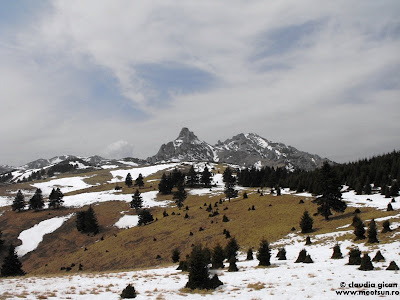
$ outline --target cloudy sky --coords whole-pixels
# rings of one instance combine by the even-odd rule
[[[129,156],[144,158],[156,154],[160,145],[176,138],[183,126],[189,127],[199,138],[212,144],[242,132],[254,132],[272,141],[285,143],[305,151],[343,162],[400,149],[400,1],[347,1],[294,0],[266,1],[215,0],[197,1],[132,1],[128,0],[56,1],[9,0],[0,2],[0,164],[19,165],[38,158],[65,154],[84,155],[99,154],[109,158]]]

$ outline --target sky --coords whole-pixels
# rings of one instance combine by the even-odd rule
[[[400,149],[400,1],[359,0],[347,1],[292,0],[268,1],[214,0],[194,1],[163,0],[157,1],[59,0],[0,0],[0,163],[17,166],[36,159],[66,154],[86,156],[98,154],[108,158],[134,157],[146,158],[157,153],[160,145],[176,138],[182,127],[187,127],[201,139],[211,144],[230,138],[236,134],[252,132],[274,142],[282,142],[308,152],[340,162],[347,162]]]

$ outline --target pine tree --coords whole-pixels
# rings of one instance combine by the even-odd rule
[[[367,234],[368,238],[368,243],[379,243],[378,239],[377,238],[377,232],[376,223],[373,218],[368,226]]]
[[[224,268],[224,264],[225,256],[224,250],[219,243],[214,248],[212,254],[211,262],[212,264],[212,269],[215,269]]]
[[[382,233],[390,232],[393,230],[390,227],[390,222],[391,221],[387,220],[383,222],[382,227],[383,225]]]
[[[343,258],[343,256],[341,252],[339,244],[338,243],[334,246],[333,251],[333,253],[331,257],[331,259],[339,259]]]
[[[385,259],[380,250],[378,250],[376,254],[372,260],[372,261],[376,262],[385,261]]]
[[[192,165],[187,175],[187,185],[190,187],[194,187],[198,185],[199,181],[198,175],[194,168],[194,166]]]
[[[22,194],[21,190],[18,190],[17,194],[13,201],[12,205],[12,209],[13,211],[18,210],[18,212],[19,212],[24,209],[26,204],[24,199],[24,195]]]
[[[331,210],[339,212],[344,212],[347,207],[346,203],[341,199],[342,193],[340,192],[341,186],[340,182],[337,177],[336,174],[327,161],[323,166],[319,172],[318,181],[319,183],[317,189],[318,193],[323,194],[312,201],[318,204],[318,213],[325,217],[326,220],[329,220],[329,216],[332,215]]]
[[[271,257],[269,245],[267,241],[263,239],[260,244],[260,246],[257,253],[257,258],[259,261],[259,266],[269,266],[270,264],[270,257]]]
[[[141,194],[137,188],[136,191],[134,195],[132,197],[132,201],[130,203],[130,207],[135,209],[137,211],[141,208],[143,207],[143,199],[141,195]]]
[[[178,248],[174,248],[176,249],[173,249],[172,254],[172,259],[173,263],[177,263],[179,261],[180,257],[180,252]]]
[[[128,173],[125,179],[125,185],[129,187],[131,187],[133,183],[132,177],[130,173]]]
[[[313,261],[310,255],[308,254],[304,260],[303,263],[313,263]]]
[[[58,208],[62,205],[64,201],[62,200],[64,196],[60,189],[58,188],[55,190],[53,187],[52,191],[49,196],[49,208]]]
[[[364,193],[368,195],[370,195],[372,193],[371,186],[371,185],[367,183],[364,187]]]
[[[312,244],[310,236],[307,236],[306,239],[305,245],[311,245]]]
[[[387,211],[393,211],[394,210],[391,204],[392,203],[388,203],[387,207]]]
[[[201,175],[201,183],[206,187],[210,187],[211,185],[212,175],[208,169],[208,168],[206,165]]]
[[[277,254],[278,260],[284,260],[288,259],[286,257],[286,251],[284,247],[281,248],[280,247]]]
[[[183,206],[183,204],[187,196],[187,194],[185,190],[183,185],[180,183],[177,188],[177,190],[178,191],[174,192],[173,197],[178,208],[181,209]]]
[[[307,253],[305,249],[302,249],[299,253],[297,260],[296,259],[295,263],[303,263],[307,256]]]
[[[392,185],[390,189],[390,196],[395,197],[397,197],[399,193],[399,184],[397,180],[395,180]],[[400,178],[398,179],[399,181],[400,179]]]
[[[11,244],[9,248],[8,254],[4,259],[1,269],[1,275],[2,277],[15,276],[21,276],[25,275],[25,273],[22,269],[22,264],[19,259],[15,251],[15,247]]]
[[[252,248],[249,248],[247,252],[247,255],[246,260],[253,260],[254,259],[253,256],[253,252]]]
[[[229,263],[228,272],[235,272],[239,271],[237,266],[236,263],[237,260],[235,256],[233,256],[229,259]]]
[[[171,194],[173,186],[173,183],[171,177],[166,175],[164,172],[161,178],[160,182],[158,186],[159,190],[160,193],[164,195]]]
[[[136,298],[137,295],[134,287],[130,284],[122,291],[122,292],[120,296],[124,299]]]
[[[356,239],[354,240],[358,240],[365,239],[365,230],[364,226],[365,226],[361,219],[357,216],[356,215],[353,219],[353,226],[355,227],[354,234],[356,235]]]
[[[304,233],[308,233],[312,232],[313,223],[313,219],[310,216],[308,212],[309,211],[305,211],[300,221],[300,226],[303,234]]]
[[[145,225],[153,221],[154,221],[154,219],[152,215],[149,210],[144,209],[138,214],[139,218],[138,223],[139,227],[141,225]]]
[[[361,259],[361,261],[360,265],[359,270],[368,271],[373,270],[374,268],[370,258],[368,254],[366,252]]]
[[[144,186],[144,179],[141,173],[139,173],[139,174],[135,181],[135,185],[140,187],[139,188],[139,189]]]
[[[361,259],[360,254],[361,256],[361,252],[358,248],[354,248],[349,251],[349,260],[348,264],[351,265],[360,265],[361,263]]]
[[[229,241],[225,248],[225,256],[228,260],[228,262],[231,257],[236,257],[237,255],[237,251],[239,250],[239,246],[235,238],[233,236]]]
[[[238,191],[234,188],[236,184],[236,179],[233,175],[232,171],[230,167],[227,167],[224,172],[223,175],[223,180],[225,184],[225,188],[224,192],[226,196],[229,200],[238,196]]]
[[[87,211],[81,211],[77,213],[76,226],[78,231],[82,232],[83,233],[90,233],[97,234],[99,231],[99,227],[95,213],[92,207],[90,205]]]
[[[35,193],[29,201],[29,208],[32,209],[37,210],[41,210],[44,206],[44,202],[41,189],[38,188]]]
[[[395,262],[396,261],[391,261],[389,265],[386,270],[395,270],[395,271],[399,270],[399,268]]]

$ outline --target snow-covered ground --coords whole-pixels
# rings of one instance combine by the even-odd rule
[[[137,226],[138,222],[139,219],[137,215],[126,215],[122,217],[115,223],[115,225],[116,227],[121,228],[131,228],[135,226]]]
[[[0,207],[3,207],[8,206],[12,204],[14,198],[6,196],[0,196]]]
[[[377,194],[367,195],[356,195],[355,191],[353,190],[346,192],[342,193],[342,198],[350,205],[354,207],[372,207],[384,210],[388,209],[387,208],[388,203],[391,202],[392,198],[387,198],[386,199],[384,195]],[[400,209],[400,204],[398,199],[396,202],[392,203],[392,206],[395,210]]]
[[[82,177],[76,176],[78,177],[69,177],[57,179],[54,179],[49,181],[37,183],[32,184],[33,187],[41,189],[43,194],[45,195],[49,195],[54,187],[58,187],[63,191],[61,192],[66,193],[92,187],[92,185],[90,185],[84,182],[84,179],[89,178],[91,177],[87,176]]]
[[[29,229],[22,231],[18,237],[22,242],[21,246],[16,247],[16,252],[20,257],[36,249],[41,241],[43,240],[43,235],[51,233],[58,229],[65,221],[72,217],[73,214],[70,214],[64,217],[57,217],[46,220],[39,223]]]
[[[346,240],[340,244],[344,258],[335,260],[330,259],[335,241],[330,235],[320,235],[320,239],[327,239],[331,242],[314,245],[304,246],[304,236],[300,242],[294,233],[280,241],[286,243],[287,261],[281,261],[276,258],[277,251],[276,246],[271,252],[271,267],[258,267],[258,260],[246,261],[244,253],[240,255],[238,264],[239,272],[227,272],[226,268],[222,270],[212,270],[211,273],[217,273],[224,285],[211,292],[203,294],[191,293],[183,289],[188,279],[188,274],[176,270],[176,265],[169,267],[117,273],[79,274],[55,277],[32,277],[9,279],[3,279],[0,286],[0,293],[9,293],[7,299],[15,299],[19,296],[24,296],[28,299],[36,299],[40,296],[46,296],[50,299],[118,299],[121,292],[128,284],[132,284],[138,293],[137,299],[235,299],[239,300],[258,299],[365,299],[365,294],[357,295],[337,295],[341,292],[372,293],[374,297],[366,297],[370,299],[376,299],[381,298],[376,293],[395,293],[382,299],[400,299],[400,271],[390,271],[384,270],[393,259],[399,266],[400,262],[399,250],[400,242],[378,245],[376,249],[369,251],[371,259],[379,248],[385,258],[386,262],[374,262],[375,271],[360,271],[357,266],[347,265],[348,259],[348,247],[355,245],[351,242]],[[295,263],[299,252],[304,247],[315,263],[309,264]],[[360,251],[368,251],[369,247],[363,244],[359,244]],[[354,287],[363,283],[365,287]]]
[[[66,196],[63,198],[64,202],[64,206],[69,207],[81,207],[95,203],[101,202],[112,201],[119,201],[132,202],[132,194],[122,194],[118,191],[112,190],[111,191],[95,192],[78,194],[76,195]],[[157,198],[158,191],[148,191],[150,192],[141,193],[143,200],[143,206],[146,207],[162,206],[167,206],[172,201],[164,200],[159,201],[155,200]]]
[[[110,172],[114,178],[108,183],[112,183],[120,181],[121,179],[125,179],[129,172],[134,180],[138,177],[140,173],[145,177],[155,173],[162,170],[166,170],[167,169],[176,167],[180,163],[169,163],[167,164],[162,164],[156,165],[137,168],[127,169],[122,169],[111,171]]]

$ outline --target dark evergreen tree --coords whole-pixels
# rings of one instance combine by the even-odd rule
[[[187,174],[187,179],[186,181],[188,186],[190,187],[194,187],[198,185],[199,183],[199,178],[197,172],[195,170],[193,164]]]
[[[201,245],[195,245],[192,250],[189,260],[189,279],[185,287],[191,289],[214,289],[223,283],[216,277],[211,279],[209,278],[208,261],[207,254],[204,250]]]
[[[263,239],[260,244],[260,246],[257,253],[257,258],[259,261],[259,266],[269,266],[270,264],[270,257],[271,257],[269,245],[267,241]]]
[[[330,215],[332,215],[331,210],[339,212],[344,212],[347,206],[345,202],[341,199],[342,195],[340,191],[341,189],[341,185],[334,171],[331,167],[328,162],[325,162],[319,173],[318,182],[319,182],[317,192],[322,195],[318,197],[312,202],[318,203],[318,213],[325,217],[326,220],[328,220]]]
[[[254,259],[253,256],[253,252],[252,248],[249,248],[247,252],[247,255],[246,260],[253,260]]]
[[[307,253],[305,249],[302,249],[299,253],[297,260],[296,259],[295,263],[303,263],[307,256]]]
[[[385,261],[385,259],[380,250],[378,250],[376,254],[372,260],[372,261],[377,262]]]
[[[187,194],[185,190],[183,185],[180,182],[177,188],[177,191],[173,193],[173,198],[175,201],[175,202],[179,209],[181,209],[183,206],[183,204],[187,196]]]
[[[305,245],[311,245],[312,244],[310,236],[307,236],[306,239]]]
[[[160,182],[158,186],[159,190],[160,193],[164,195],[171,194],[173,187],[173,182],[171,178],[171,176],[167,176],[164,172],[163,174],[160,181]]]
[[[139,188],[143,187],[144,185],[144,179],[141,173],[139,173],[139,174],[135,181],[135,185],[138,186],[139,186]]]
[[[372,219],[368,226],[367,234],[368,238],[368,243],[379,243],[378,239],[377,238],[377,232],[376,223],[374,219]]]
[[[201,182],[205,187],[209,187],[211,186],[212,176],[212,175],[208,169],[208,168],[206,165],[201,175]]]
[[[313,261],[310,255],[308,254],[304,260],[303,263],[313,263]]]
[[[139,227],[141,225],[145,225],[149,223],[154,221],[154,219],[152,215],[148,210],[145,209],[140,212],[139,212],[138,216],[139,218],[138,223]]]
[[[284,260],[288,259],[286,257],[286,251],[284,247],[281,248],[280,247],[277,254],[278,260]]]
[[[172,254],[172,259],[173,263],[177,263],[180,259],[180,252],[178,248],[174,248],[176,249],[173,249]]]
[[[2,252],[5,241],[2,239],[2,235],[3,235],[2,231],[0,229],[0,254]]]
[[[122,292],[120,296],[121,296],[121,298],[125,299],[136,298],[137,294],[136,296],[136,292],[135,289],[130,283]]]
[[[354,240],[358,240],[365,239],[365,230],[364,226],[365,226],[361,219],[357,216],[356,215],[353,219],[353,226],[355,227],[354,234],[356,235],[356,239]]]
[[[19,259],[15,251],[15,247],[11,244],[9,247],[8,254],[4,259],[1,269],[1,275],[2,277],[15,276],[21,276],[25,275],[25,273],[22,269],[22,264]]]
[[[368,271],[373,270],[374,268],[372,264],[371,260],[368,254],[366,252],[361,259],[361,261],[360,265],[359,270]]]
[[[248,199],[248,195],[247,192],[244,192],[243,195],[243,199]]]
[[[225,256],[224,250],[219,243],[214,248],[212,254],[211,262],[212,264],[212,269],[215,269],[224,268],[224,264]]]
[[[387,211],[393,211],[394,210],[391,204],[392,203],[388,203],[387,207]]]
[[[229,260],[229,263],[228,272],[235,272],[239,271],[238,266],[237,268],[236,261],[237,261],[236,257],[232,256]]]
[[[276,186],[276,192],[277,196],[281,196],[281,188],[278,186]]]
[[[227,216],[225,215],[224,214],[222,221],[223,222],[229,222],[229,220]]]
[[[41,210],[44,206],[44,202],[41,189],[38,188],[35,193],[29,201],[29,208],[32,209],[37,210]]]
[[[390,227],[390,222],[391,221],[387,220],[383,222],[382,227],[383,225],[382,233],[390,232],[393,230]]]
[[[52,209],[58,208],[63,205],[64,201],[62,200],[64,196],[64,195],[59,188],[55,189],[53,188],[49,196],[49,205],[48,203],[49,208],[54,208]]]
[[[224,192],[226,196],[229,200],[238,196],[238,191],[234,188],[236,184],[236,177],[233,176],[232,169],[229,167],[227,167],[224,172],[223,175],[223,180],[225,184],[225,188]]]
[[[12,210],[14,211],[18,210],[18,212],[19,212],[24,209],[26,204],[24,199],[24,195],[22,194],[21,190],[18,190],[17,194],[13,201],[12,206]]]
[[[176,168],[175,168],[170,175],[171,180],[172,182],[172,186],[184,185],[185,177],[185,176],[181,171]]]
[[[349,251],[349,260],[348,264],[351,265],[360,265],[361,263],[361,259],[360,254],[361,256],[361,252],[358,248],[354,248]]]
[[[125,185],[129,187],[131,187],[133,183],[132,177],[130,173],[128,173],[125,179]]]
[[[99,227],[97,219],[94,211],[92,207],[90,205],[87,211],[81,211],[77,213],[76,226],[78,231],[85,233],[90,233],[97,234],[99,231]]]
[[[143,207],[143,199],[141,195],[141,194],[137,188],[135,192],[135,193],[132,197],[132,201],[130,203],[130,207],[135,209],[137,211]]]
[[[300,232],[304,233],[308,233],[312,232],[313,226],[313,218],[311,218],[308,212],[309,211],[305,211],[302,216],[300,222],[300,226],[302,231]]]
[[[392,185],[390,189],[390,196],[395,197],[397,197],[399,193],[399,185],[398,180],[395,180]]]
[[[395,270],[395,271],[399,270],[399,268],[395,262],[393,261],[392,260],[386,270]]]
[[[370,184],[366,184],[364,187],[364,193],[368,195],[370,195],[372,193],[371,186]]]
[[[343,256],[341,252],[339,244],[337,243],[333,248],[333,255],[332,253],[331,259],[339,259],[343,258]]]
[[[225,256],[228,260],[229,261],[231,257],[236,257],[237,255],[237,251],[239,250],[239,246],[235,238],[233,236],[229,241],[225,248]]]

